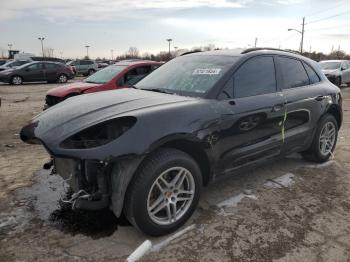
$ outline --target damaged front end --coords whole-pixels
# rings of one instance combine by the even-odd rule
[[[60,158],[54,158],[54,172],[60,175],[70,186],[75,192],[70,199],[61,199],[63,202],[72,204],[72,209],[98,210],[108,208],[110,204],[111,189],[111,172],[112,168],[110,164],[106,162],[100,161],[79,160]]]
[[[98,210],[109,208],[114,212],[116,216],[119,216],[122,210],[125,191],[139,162],[142,157],[134,154],[122,154],[124,146],[122,142],[118,147],[110,145],[114,142],[136,124],[136,118],[129,116],[123,116],[103,121],[82,129],[67,136],[63,139],[57,139],[54,145],[50,144],[52,140],[46,138],[45,133],[40,133],[40,121],[33,121],[21,130],[21,138],[24,142],[34,144],[43,144],[51,156],[51,161],[43,166],[47,169],[53,167],[52,174],[60,175],[68,184],[74,192],[72,196],[68,199],[61,199],[63,202],[72,204],[72,209]],[[58,131],[54,130],[51,134]]]

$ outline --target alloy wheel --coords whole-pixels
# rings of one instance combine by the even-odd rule
[[[320,134],[319,142],[319,146],[320,152],[323,156],[327,156],[330,152],[331,153],[335,143],[336,133],[336,128],[333,122],[326,122],[323,127]]]
[[[169,225],[179,220],[188,210],[192,204],[195,193],[195,184],[193,176],[186,168],[180,167],[172,167],[161,173],[152,185],[148,195],[147,206],[148,215],[154,223],[161,225]]]
[[[12,82],[13,84],[18,85],[22,84],[22,78],[18,76],[14,76],[16,77],[13,77]]]
[[[67,81],[67,77],[64,75],[60,75],[59,78],[59,83],[66,83]]]

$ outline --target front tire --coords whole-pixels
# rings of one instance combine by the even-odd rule
[[[140,230],[146,234],[153,236],[159,236],[167,234],[176,230],[187,221],[194,211],[198,203],[202,184],[202,178],[200,169],[197,163],[187,154],[179,150],[164,148],[152,154],[142,163],[128,189],[126,196],[126,201],[124,207],[124,212],[131,223]]]
[[[322,163],[328,161],[333,154],[336,145],[338,133],[338,125],[336,120],[334,116],[330,114],[325,114],[320,120],[315,133],[313,141],[310,147],[306,152],[302,152],[302,156],[307,160]]]
[[[334,82],[335,85],[339,87],[341,87],[342,81],[341,77],[340,76],[336,77],[336,78]]]
[[[11,79],[10,83],[14,85],[19,85],[23,84],[23,78],[20,76],[13,76]]]

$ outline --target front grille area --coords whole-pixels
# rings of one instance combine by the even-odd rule
[[[63,101],[64,99],[64,98],[48,95],[47,95],[45,100],[46,104],[50,107],[51,106],[53,106]]]

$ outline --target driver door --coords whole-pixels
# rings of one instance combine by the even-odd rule
[[[23,69],[23,80],[26,81],[32,82],[39,81],[45,81],[45,74],[43,66],[43,63],[34,63],[36,64],[32,64],[24,68]]]
[[[249,164],[276,156],[280,154],[282,145],[281,122],[283,118],[285,110],[285,105],[283,95],[278,85],[280,83],[276,79],[274,60],[273,56],[258,56],[250,59],[240,66],[229,81],[226,84],[219,96],[221,111],[221,121],[218,142],[215,149],[219,155],[218,168],[222,173],[226,173]]]

